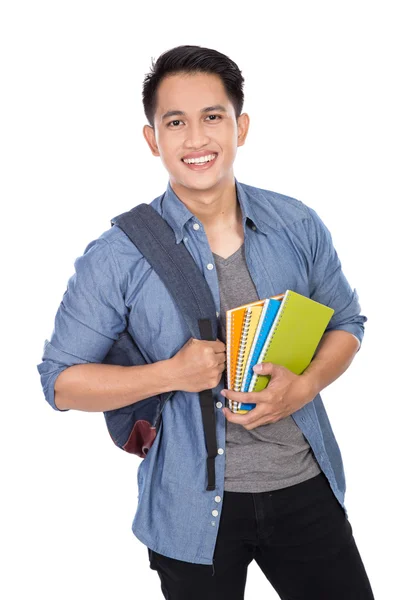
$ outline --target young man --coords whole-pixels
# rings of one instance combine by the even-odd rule
[[[143,102],[148,123],[142,132],[153,155],[160,157],[170,176],[166,192],[150,203],[172,228],[177,242],[185,245],[202,272],[212,293],[219,322],[219,338],[212,342],[191,339],[182,317],[158,276],[118,226],[111,228],[89,244],[77,262],[56,317],[54,330],[39,366],[45,397],[55,410],[103,411],[118,408],[162,392],[177,390],[164,409],[161,429],[138,471],[139,502],[131,530],[148,547],[150,567],[158,572],[165,599],[243,599],[248,565],[254,558],[282,599],[327,600],[373,599],[368,578],[354,540],[344,504],[345,480],[341,456],[319,393],[349,367],[361,344],[366,318],[361,315],[357,295],[345,278],[329,232],[314,210],[295,199],[237,182],[232,170],[237,148],[245,143],[250,118],[243,110],[243,78],[237,64],[217,51],[196,46],[180,46],[161,55],[144,81]],[[309,367],[299,376],[276,364],[263,364],[259,371],[272,377],[265,391],[249,393],[223,391],[225,362],[225,311],[232,307],[281,293],[290,288],[336,310]],[[215,459],[215,491],[206,491],[206,452],[198,391],[214,387],[218,455]],[[132,367],[99,364],[126,325],[150,364]],[[224,407],[224,397],[257,404],[248,414],[234,414]]]

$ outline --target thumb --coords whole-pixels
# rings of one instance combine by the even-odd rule
[[[264,362],[266,363],[260,363],[256,364],[253,368],[253,370],[256,374],[265,375],[272,375],[275,366],[274,363],[268,362]]]

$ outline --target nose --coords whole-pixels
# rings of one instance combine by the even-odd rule
[[[209,144],[210,139],[205,129],[203,124],[199,123],[195,123],[187,126],[185,140],[184,144],[185,148],[187,148],[195,150],[200,149],[208,144]]]

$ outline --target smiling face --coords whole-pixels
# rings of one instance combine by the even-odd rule
[[[182,186],[188,189],[206,191],[225,182],[231,183],[233,178],[233,164],[238,147],[244,144],[249,124],[248,114],[244,113],[236,119],[234,108],[226,93],[221,78],[214,74],[202,73],[191,74],[184,73],[166,76],[161,82],[157,91],[157,104],[154,120],[154,129],[146,124],[143,133],[154,156],[159,156],[170,176],[171,183],[177,187]],[[207,157],[209,162],[186,164],[183,159]]]

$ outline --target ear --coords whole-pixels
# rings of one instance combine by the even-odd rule
[[[150,149],[153,155],[159,157],[160,155],[156,141],[154,128],[146,124],[143,128],[143,134]]]
[[[238,118],[237,122],[238,130],[238,135],[237,146],[241,146],[244,145],[247,135],[249,127],[250,120],[249,119],[249,115],[246,113],[242,113]]]

